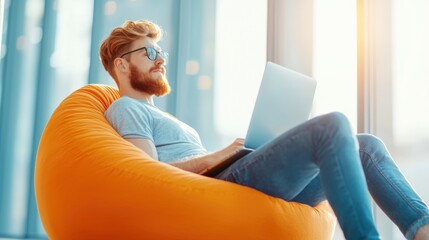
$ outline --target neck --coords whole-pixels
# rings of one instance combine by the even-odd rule
[[[154,105],[153,99],[153,95],[147,94],[149,93],[139,91],[132,89],[121,88],[120,87],[119,92],[121,96],[125,96],[136,99],[145,101],[146,102],[152,105]]]

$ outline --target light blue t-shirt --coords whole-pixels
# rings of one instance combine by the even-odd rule
[[[139,100],[128,97],[122,97],[111,104],[104,114],[108,121],[113,127],[124,139],[137,138],[142,138],[147,139],[153,142],[157,151],[159,160],[165,162],[180,160],[194,156],[208,153],[202,145],[199,135],[193,128],[184,123],[167,113],[162,111],[156,107],[142,100]]]

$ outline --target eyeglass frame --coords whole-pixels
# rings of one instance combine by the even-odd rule
[[[144,49],[146,51],[146,55],[149,60],[154,61],[160,56],[164,61],[165,62],[164,65],[167,65],[168,58],[169,54],[167,52],[160,50],[158,50],[151,46],[145,46],[140,48],[132,50],[122,54],[120,57],[121,58],[123,58],[123,56],[130,54],[134,52],[136,52]],[[148,49],[153,49],[155,52],[155,58],[153,59],[149,58],[150,54],[148,54]]]

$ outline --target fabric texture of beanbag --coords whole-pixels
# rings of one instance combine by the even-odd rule
[[[63,101],[53,113],[41,137],[36,161],[35,176],[36,201],[43,225],[50,239],[184,239],[188,240],[215,239],[331,239],[335,228],[336,219],[327,201],[313,207],[273,197],[250,188],[184,171],[167,164],[151,159],[147,154],[120,137],[105,119],[103,113],[113,101],[119,98],[119,93],[115,88],[105,85],[93,85],[86,86],[74,92]]]

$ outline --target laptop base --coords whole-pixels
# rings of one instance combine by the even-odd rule
[[[219,174],[235,162],[245,156],[251,152],[255,151],[254,150],[249,148],[242,148],[236,153],[229,157],[223,161],[215,165],[209,167],[200,172],[199,174],[202,175],[210,177],[214,177]]]

